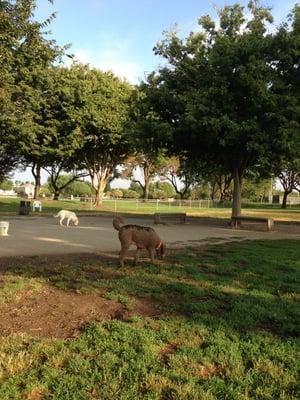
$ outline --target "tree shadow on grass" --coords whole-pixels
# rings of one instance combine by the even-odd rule
[[[295,337],[299,334],[298,290],[299,286],[298,251],[299,241],[245,241],[238,243],[228,243],[203,249],[194,247],[172,252],[165,261],[159,261],[156,265],[149,264],[148,259],[142,259],[138,266],[133,266],[130,260],[124,268],[118,268],[117,254],[80,254],[49,256],[25,257],[0,260],[0,268],[4,285],[6,276],[14,276],[24,280],[35,279],[44,284],[51,285],[60,290],[69,291],[80,294],[93,293],[100,289],[107,298],[123,299],[147,299],[157,310],[157,317],[178,316],[183,317],[190,321],[204,324],[214,329],[222,327],[235,331],[244,332],[251,330],[268,332],[278,336]]]

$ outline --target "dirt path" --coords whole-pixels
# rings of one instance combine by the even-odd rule
[[[77,253],[95,253],[118,252],[120,247],[117,232],[113,229],[111,217],[95,216],[81,216],[79,226],[63,227],[59,226],[58,221],[52,217],[30,216],[17,216],[15,217],[2,217],[1,220],[6,220],[10,222],[9,235],[0,237],[0,257]],[[300,239],[300,225],[275,224],[275,232],[262,231],[266,228],[261,224],[254,229],[249,227],[237,230],[231,229],[224,221],[192,219],[186,224],[154,225],[151,218],[127,218],[125,222],[153,226],[167,243],[168,247],[181,247],[181,245],[203,243],[207,241],[218,241],[236,239],[276,239],[287,238]]]

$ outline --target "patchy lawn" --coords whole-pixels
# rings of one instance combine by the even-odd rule
[[[170,253],[165,261],[151,266],[146,258],[136,267],[132,266],[130,260],[125,268],[118,268],[116,258],[100,258],[95,255],[74,255],[4,259],[0,261],[0,399],[63,399],[85,400],[93,399],[297,399],[299,395],[299,319],[300,241],[269,241],[244,241],[224,244],[196,245]]]

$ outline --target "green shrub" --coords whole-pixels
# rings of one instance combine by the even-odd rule
[[[122,198],[123,196],[123,191],[120,189],[112,189],[110,193],[112,197],[117,198]]]
[[[137,192],[133,190],[129,189],[122,189],[124,199],[125,198],[139,198],[140,196],[141,195]]]

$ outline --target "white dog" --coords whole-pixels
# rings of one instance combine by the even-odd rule
[[[74,224],[74,225],[78,225],[79,221],[75,213],[67,210],[61,210],[55,215],[54,216],[55,218],[59,217],[60,219],[60,223],[61,227],[63,224],[63,220],[66,219],[67,219],[66,227],[67,225],[68,227],[71,220]]]

